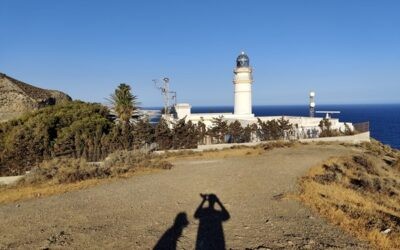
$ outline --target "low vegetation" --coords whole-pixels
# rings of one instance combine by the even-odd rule
[[[170,149],[195,148],[199,139],[196,126],[183,120],[179,121],[171,130],[163,120],[156,126],[151,125],[147,119],[140,119],[133,123],[115,123],[111,118],[109,110],[105,107],[99,104],[86,103],[78,101],[68,103],[52,106],[30,113],[19,119],[0,124],[0,175],[17,175],[22,174],[38,166],[44,161],[48,161],[54,158],[64,158],[83,159],[90,162],[102,161],[110,154],[119,150],[132,150],[148,148],[155,144],[157,149]]]
[[[289,133],[294,129],[293,125],[289,123],[290,122],[282,117],[281,119],[276,120],[272,120],[264,122],[259,119],[258,120],[258,124],[260,129],[256,130],[259,137],[262,141],[273,140],[281,140],[286,139]]]
[[[56,194],[84,188],[117,178],[122,177],[128,177],[139,173],[157,170],[158,169],[171,169],[172,165],[165,157],[155,156],[149,153],[137,151],[131,151],[121,150],[113,153],[102,162],[90,163],[83,159],[78,159],[62,157],[58,157],[50,160],[46,160],[34,168],[17,183],[13,185],[5,186],[0,186],[0,203],[14,202],[20,200]]]
[[[308,175],[301,182],[302,191],[299,197],[333,223],[337,224],[349,232],[355,234],[362,239],[368,240],[378,249],[400,249],[400,153],[375,141],[371,143],[365,143],[361,146],[363,152],[354,154],[346,157],[332,159],[321,166],[311,169]]]
[[[261,135],[261,140],[271,140],[284,139],[285,135],[291,126],[288,121],[283,119],[270,121],[265,123],[260,121],[261,130],[255,124],[244,127],[237,121],[228,124],[222,117],[214,119],[212,128],[208,130],[203,122],[195,124],[184,119],[178,120],[171,126],[162,118],[155,127],[146,118],[133,121],[127,120],[125,113],[120,123],[112,120],[109,109],[99,104],[87,103],[76,101],[67,103],[44,108],[40,110],[30,113],[19,119],[0,124],[0,175],[20,175],[38,166],[43,162],[49,163],[53,158],[71,158],[69,162],[63,161],[73,166],[83,161],[92,162],[103,161],[108,155],[120,150],[156,149],[161,150],[196,148],[200,144],[204,144],[207,137],[214,143],[236,142],[234,143],[250,142],[257,133]],[[119,108],[118,112],[124,113],[129,108]]]
[[[83,159],[65,158],[55,158],[50,160],[44,161],[36,167],[31,170],[22,180],[19,184],[21,185],[28,184],[39,184],[43,183],[54,184],[71,183],[94,178],[99,178],[97,179],[119,176],[126,173],[135,171],[140,168],[152,168],[169,169],[172,167],[171,163],[156,157],[152,157],[149,153],[145,153],[137,151],[116,151],[106,158],[104,162],[90,163]]]
[[[321,130],[320,134],[318,135],[321,137],[330,137],[342,135],[340,131],[336,129],[332,129],[332,124],[330,120],[325,118],[320,121],[319,126]]]

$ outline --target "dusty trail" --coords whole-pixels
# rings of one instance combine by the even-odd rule
[[[295,200],[280,199],[281,194],[296,191],[298,178],[306,173],[307,169],[333,156],[348,154],[351,149],[336,145],[321,146],[307,145],[272,150],[261,155],[253,156],[219,159],[189,160],[176,162],[174,169],[136,177],[65,194],[23,202],[16,208],[16,204],[0,205],[0,248],[36,249],[40,248],[97,249],[101,248],[136,249],[152,249],[163,235],[173,224],[176,216],[182,212],[186,213],[187,223],[181,213],[178,226],[169,231],[168,235],[178,234],[183,229],[182,235],[177,243],[179,249],[194,249],[198,235],[199,221],[193,217],[202,200],[199,193],[214,193],[229,213],[229,219],[222,221],[222,231],[216,228],[210,235],[200,229],[202,237],[213,237],[229,249],[263,249],[270,248],[321,249],[332,248],[365,249],[366,245],[347,235],[337,228],[328,224],[323,220],[312,214],[310,210]],[[202,228],[219,227],[203,217]],[[171,239],[165,236],[162,240]]]

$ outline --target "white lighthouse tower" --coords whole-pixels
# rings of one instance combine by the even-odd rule
[[[251,86],[253,81],[252,74],[252,69],[249,63],[249,58],[244,52],[240,52],[242,53],[237,57],[236,63],[236,67],[234,70],[234,81],[233,79],[234,87],[234,116],[254,116],[252,113],[252,91]]]

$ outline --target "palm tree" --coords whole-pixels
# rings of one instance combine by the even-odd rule
[[[137,96],[133,95],[131,92],[131,87],[124,83],[122,83],[116,88],[114,93],[110,95],[110,99],[109,100],[111,103],[119,119],[125,124],[129,124],[129,121],[134,111],[136,111],[138,108]]]

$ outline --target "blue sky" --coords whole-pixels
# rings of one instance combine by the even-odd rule
[[[128,82],[144,106],[162,106],[161,94],[153,86],[152,79],[168,76],[171,80],[171,88],[178,92],[178,101],[191,103],[195,105],[233,105],[233,69],[237,55],[243,50],[248,54],[254,70],[253,103],[257,105],[306,104],[309,90],[315,90],[317,104],[369,103],[400,103],[400,1],[376,0],[338,0],[332,1],[290,0],[217,1],[213,0],[191,1],[180,0],[139,1],[35,0],[0,0],[0,71],[20,80],[45,88],[62,90],[76,99],[98,102],[103,102],[120,82]]]

